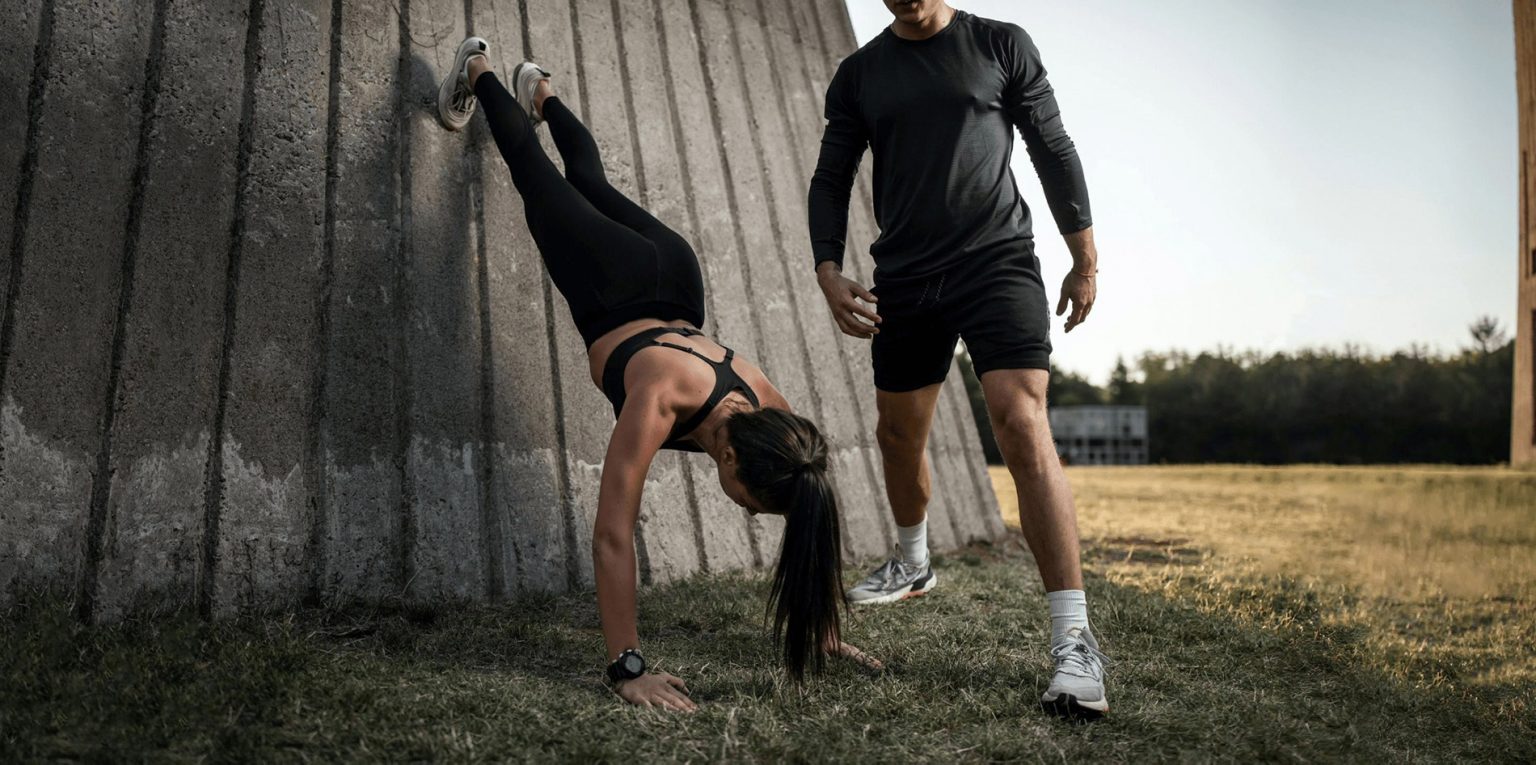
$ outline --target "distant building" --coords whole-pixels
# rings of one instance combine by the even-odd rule
[[[1143,465],[1148,463],[1147,410],[1142,406],[1068,406],[1051,408],[1048,414],[1058,453],[1065,463],[1076,465]]]
[[[1510,458],[1513,464],[1536,465],[1536,203],[1535,183],[1536,169],[1532,163],[1536,156],[1536,0],[1514,0],[1520,157],[1520,205],[1518,273],[1518,310],[1516,316],[1516,341],[1513,415]]]

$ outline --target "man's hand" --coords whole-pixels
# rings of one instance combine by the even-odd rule
[[[879,333],[878,326],[882,319],[877,313],[859,302],[860,298],[871,305],[879,301],[871,292],[852,280],[845,278],[835,263],[828,261],[818,265],[817,274],[818,282],[839,329],[844,333],[855,338],[868,339]]]
[[[697,711],[697,705],[688,697],[686,685],[681,679],[669,674],[657,672],[643,675],[633,679],[622,681],[615,686],[615,692],[628,703],[649,708],[658,706],[672,711],[691,712]]]
[[[1096,277],[1082,275],[1073,271],[1064,278],[1056,315],[1060,316],[1065,313],[1070,302],[1072,310],[1065,327],[1067,333],[1086,320],[1096,299]]]

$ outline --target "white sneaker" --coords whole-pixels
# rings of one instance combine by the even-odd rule
[[[514,85],[513,93],[517,101],[525,108],[532,124],[537,125],[543,121],[542,116],[538,114],[534,106],[536,90],[540,81],[551,77],[550,73],[534,62],[523,62],[516,67],[513,77]]]
[[[469,37],[464,40],[457,49],[452,67],[440,85],[437,102],[438,116],[442,126],[451,131],[459,131],[468,123],[476,108],[477,100],[469,83],[467,68],[468,61],[475,56],[486,56],[489,44],[480,37]]]
[[[1089,630],[1084,628],[1073,628],[1053,642],[1050,651],[1055,663],[1055,671],[1047,691],[1042,695],[1041,702],[1046,709],[1071,720],[1097,720],[1109,711],[1104,684],[1104,662],[1108,659],[1099,649],[1095,638]]]
[[[847,592],[847,600],[854,605],[867,605],[891,603],[924,595],[936,585],[937,579],[932,570],[932,557],[919,566],[908,563],[903,559],[898,548],[894,556],[859,584]]]

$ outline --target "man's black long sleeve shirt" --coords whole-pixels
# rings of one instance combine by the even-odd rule
[[[1065,130],[1037,48],[1022,28],[958,11],[948,26],[927,40],[904,40],[888,29],[842,62],[828,87],[825,109],[826,127],[808,198],[809,224],[816,263],[843,260],[851,187],[866,146],[874,151],[874,208],[880,235],[871,247],[878,284],[927,278],[959,262],[1032,237],[1030,211],[1018,191],[1010,166],[1014,127],[1021,133],[1058,227],[1066,235],[1092,226],[1086,182],[1076,150]]]

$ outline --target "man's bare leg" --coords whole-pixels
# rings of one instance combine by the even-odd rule
[[[1051,436],[1046,401],[1049,374],[1046,370],[991,370],[980,377],[994,433],[1016,487],[1022,532],[1037,562],[1046,591],[1052,622],[1052,656],[1055,661],[1055,673],[1041,703],[1067,717],[1098,717],[1109,710],[1104,690],[1103,659],[1089,625],[1080,558],[1080,544],[1073,497]]]
[[[863,604],[887,603],[926,593],[936,582],[929,563],[926,533],[926,508],[931,495],[931,476],[926,449],[941,384],[935,384],[914,391],[897,393],[878,390],[876,396],[878,414],[877,441],[881,451],[887,496],[897,527],[898,555],[847,593],[851,602]]]

